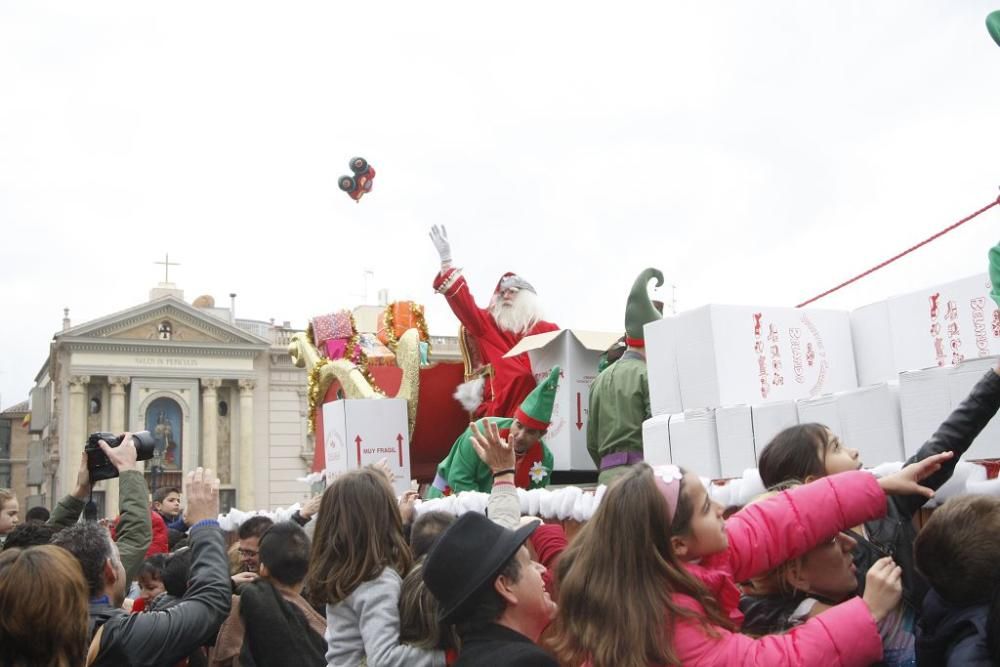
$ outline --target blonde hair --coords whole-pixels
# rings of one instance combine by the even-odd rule
[[[12,490],[5,488],[0,488],[0,509],[8,502],[11,500],[17,500],[16,496]]]
[[[4,551],[0,560],[0,664],[57,667],[75,667],[84,663],[88,645],[88,588],[79,563],[68,551],[53,545],[42,545],[22,550],[17,548]]]

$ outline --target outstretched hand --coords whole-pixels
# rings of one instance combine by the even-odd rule
[[[470,427],[473,447],[479,457],[494,473],[498,471],[512,469],[516,467],[516,455],[514,450],[507,441],[501,438],[499,434],[499,429],[496,423],[486,419],[482,430],[477,422],[470,423]]]
[[[931,499],[935,494],[934,490],[919,484],[920,481],[930,476],[939,470],[945,462],[953,458],[955,452],[947,451],[926,458],[906,466],[899,471],[878,480],[884,492],[888,495],[920,495]]]
[[[439,255],[442,265],[450,264],[452,259],[451,255],[450,244],[445,226],[440,226],[434,225],[431,230],[429,235]]]

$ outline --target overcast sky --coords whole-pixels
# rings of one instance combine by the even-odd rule
[[[7,2],[0,3],[0,399],[3,408],[25,399],[67,306],[75,325],[144,302],[161,275],[164,252],[182,264],[170,273],[188,300],[211,293],[222,306],[237,291],[237,316],[305,324],[308,317],[363,302],[365,269],[375,272],[368,289],[426,303],[431,332],[452,335],[458,324],[430,286],[438,262],[426,230],[435,223],[448,225],[456,263],[464,267],[478,298],[485,300],[501,272],[516,270],[535,285],[551,319],[564,327],[620,330],[627,287],[641,268],[657,265],[676,286],[679,310],[710,303],[793,305],[880,261],[995,199],[1000,183],[1000,54],[983,23],[997,2],[741,2],[737,3],[415,2]],[[985,270],[985,252],[1000,236],[1000,210],[992,212],[819,305],[849,309],[890,295]],[[378,172],[373,192],[357,205],[336,188],[351,156],[366,156]]]

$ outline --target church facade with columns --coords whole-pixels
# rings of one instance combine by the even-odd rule
[[[294,330],[263,321],[234,319],[232,309],[216,308],[211,297],[200,297],[190,304],[171,283],[160,283],[145,303],[72,327],[66,318],[63,329],[55,335],[31,393],[31,433],[38,443],[34,495],[50,507],[74,487],[88,433],[150,430],[155,443],[154,458],[145,464],[149,487],[181,486],[185,473],[199,466],[216,470],[220,479],[223,510],[233,507],[249,510],[287,506],[310,495],[311,487],[298,479],[308,474],[314,445],[308,432],[306,372],[293,366],[286,347]],[[98,483],[94,496],[102,510],[113,515],[118,509],[117,479]]]

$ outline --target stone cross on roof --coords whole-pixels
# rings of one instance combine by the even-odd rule
[[[169,283],[169,266],[179,266],[181,263],[173,263],[169,262],[169,253],[165,253],[165,261],[157,261],[153,264],[160,264],[165,266],[165,272],[164,283]]]

